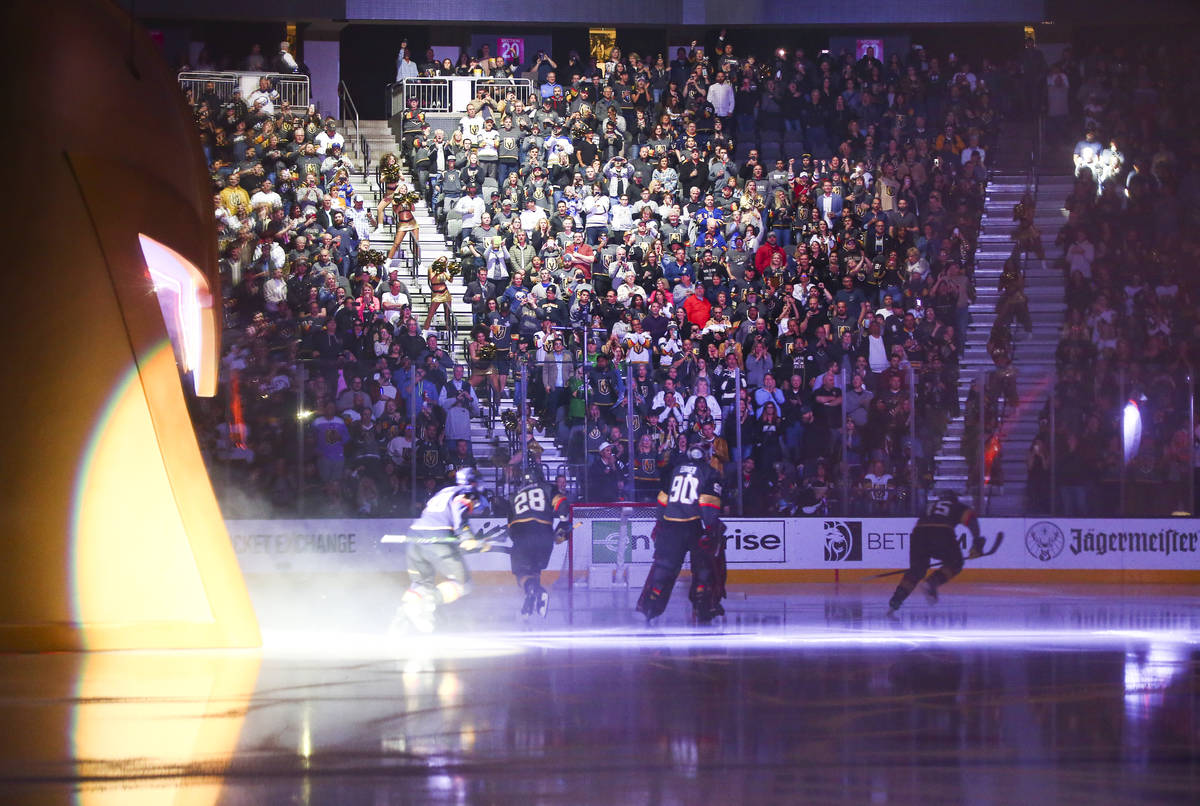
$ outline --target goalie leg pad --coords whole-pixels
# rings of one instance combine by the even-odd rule
[[[670,564],[656,558],[645,583],[636,607],[637,611],[644,614],[647,619],[652,619],[662,614],[666,609],[672,589],[681,569],[681,564]]]
[[[695,538],[694,527],[688,524],[675,524],[661,521],[654,527],[655,547],[653,564],[638,602],[637,609],[649,619],[655,618],[665,610],[673,586],[682,568],[684,558]]]

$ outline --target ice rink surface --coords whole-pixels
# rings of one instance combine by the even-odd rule
[[[437,632],[429,636],[388,634],[399,590],[359,579],[304,595],[259,587],[255,594],[267,644],[261,653],[127,653],[0,656],[0,707],[7,730],[0,767],[0,803],[402,804],[445,803],[518,804],[1031,804],[1200,803],[1200,600],[1195,587],[986,585],[963,579],[949,584],[935,607],[914,594],[895,622],[885,617],[889,585],[745,586],[731,591],[724,625],[693,627],[685,587],[677,587],[666,616],[648,629],[632,611],[636,590],[576,591],[569,611],[565,591],[555,591],[547,620],[522,624],[516,587],[485,586],[447,610]]]

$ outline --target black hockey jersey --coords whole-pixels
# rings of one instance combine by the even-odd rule
[[[634,464],[634,470],[635,482],[650,485],[661,481],[661,473],[662,469],[659,464],[659,451],[653,447],[647,452],[637,451]],[[651,491],[654,486],[650,486]]]
[[[924,512],[917,521],[916,527],[941,526],[953,529],[960,525],[966,526],[975,538],[980,535],[980,529],[976,515],[970,507],[958,501],[942,499],[931,499],[927,504]]]
[[[705,462],[686,459],[664,475],[663,483],[657,499],[660,506],[659,518],[666,521],[683,522],[702,520],[707,525],[718,518],[721,506],[721,475]]]
[[[525,523],[537,523],[548,527],[553,526],[554,519],[568,517],[566,497],[550,485],[542,484],[529,484],[520,488],[511,500],[512,510],[509,519],[509,526]]]

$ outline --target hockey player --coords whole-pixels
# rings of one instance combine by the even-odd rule
[[[724,612],[719,600],[724,597],[724,527],[719,518],[721,503],[720,474],[708,463],[707,444],[697,433],[688,435],[687,456],[663,476],[663,484],[657,498],[660,508],[653,536],[655,547],[653,564],[636,607],[649,621],[660,615],[666,608],[672,588],[681,569],[685,554],[690,554],[693,579],[690,595],[698,622],[706,625]]]
[[[548,594],[541,584],[541,572],[546,569],[555,543],[566,540],[569,532],[568,499],[551,485],[544,483],[536,471],[528,470],[522,475],[520,487],[512,499],[511,513],[509,517],[509,532],[513,545],[510,557],[512,572],[525,595],[521,612],[524,617],[534,614],[545,617],[548,607]]]
[[[430,498],[420,516],[411,527],[415,541],[407,545],[407,562],[411,585],[402,598],[400,613],[417,629],[423,632],[432,632],[436,607],[455,601],[467,593],[469,578],[461,552],[475,549],[479,543],[466,521],[480,500],[477,471],[472,467],[463,467],[456,472],[454,485],[441,489]],[[434,584],[439,573],[445,580]]]
[[[959,501],[957,494],[949,490],[937,492],[926,506],[925,513],[918,520],[910,536],[910,565],[889,601],[889,617],[895,613],[928,571],[931,559],[941,560],[942,565],[925,580],[922,590],[930,603],[937,603],[939,588],[962,570],[964,561],[955,532],[958,525],[964,526],[971,532],[972,542],[968,558],[981,556],[984,544],[977,517],[972,509]]]

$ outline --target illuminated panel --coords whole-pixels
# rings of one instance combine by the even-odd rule
[[[1126,463],[1132,461],[1138,453],[1142,436],[1142,421],[1139,404],[1131,399],[1126,404],[1123,411],[1123,436],[1124,458]]]
[[[193,382],[198,395],[208,386],[209,378],[203,377],[214,364],[206,360],[204,352],[206,341],[204,334],[205,309],[212,309],[213,297],[205,277],[192,263],[170,248],[143,234],[138,234],[140,245],[178,361],[185,371],[193,373]]]
[[[84,624],[114,624],[155,621],[160,622],[213,623],[214,616],[178,504],[176,492],[164,467],[160,442],[154,430],[141,375],[132,371],[115,392],[110,404],[95,429],[93,442],[80,474],[75,515],[74,589],[77,621]],[[171,352],[164,341],[146,365],[145,376],[179,384]]]
[[[73,711],[72,748],[79,778],[96,782],[79,786],[75,803],[79,806],[209,806],[220,802],[221,776],[236,756],[238,739],[257,680],[259,661],[257,653],[196,653],[88,653],[78,675]],[[106,785],[106,778],[136,779],[139,773],[145,778],[134,785]],[[197,781],[198,768],[209,774],[208,781]]]

